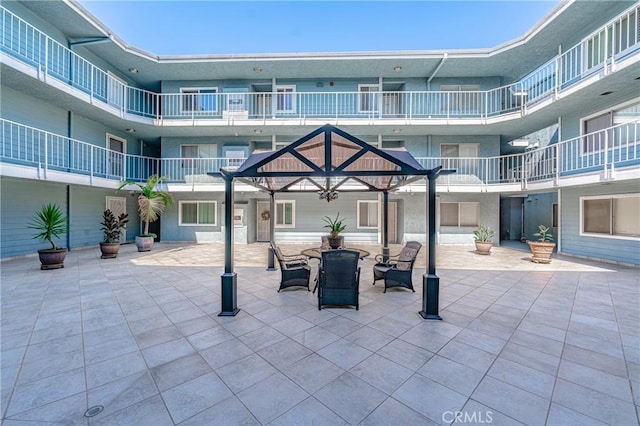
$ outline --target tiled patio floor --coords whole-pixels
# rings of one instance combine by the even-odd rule
[[[132,245],[123,246],[119,259],[100,261],[97,249],[70,252],[63,270],[40,271],[37,258],[18,259],[0,263],[2,292],[1,347],[2,423],[6,426],[43,424],[84,425],[234,425],[238,424],[315,425],[369,424],[392,425],[422,425],[452,423],[458,411],[458,422],[503,425],[638,424],[640,397],[640,270],[558,257],[549,266],[530,263],[528,252],[496,247],[490,257],[474,255],[471,247],[454,246],[438,247],[438,274],[441,278],[440,312],[445,321],[424,321],[420,316],[425,255],[421,252],[414,277],[417,293],[398,289],[382,294],[383,285],[371,286],[373,259],[362,261],[360,309],[318,309],[315,295],[301,289],[276,292],[281,272],[266,272],[266,245],[236,246],[239,316],[218,318],[224,245],[158,245],[149,253],[137,253]],[[82,415],[89,406],[104,405],[104,411],[91,419]],[[285,253],[299,252],[303,246],[283,246]],[[376,253],[379,247],[362,247]]]

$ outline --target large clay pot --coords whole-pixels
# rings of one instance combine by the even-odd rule
[[[144,252],[149,251],[152,249],[154,241],[154,237],[148,236],[136,236],[135,239],[135,243],[137,248],[139,252]]]
[[[328,238],[328,242],[331,248],[333,249],[337,249],[344,246],[344,237],[340,236],[335,237],[329,236]]]
[[[63,263],[67,253],[67,248],[60,248],[53,250],[52,249],[38,250],[39,257],[41,264],[41,270],[45,270],[54,269],[64,268],[64,263]]]
[[[490,242],[484,242],[476,241],[475,243],[476,249],[476,253],[482,255],[490,255],[490,252],[493,245],[493,243],[489,241]]]
[[[532,259],[531,257],[532,262],[546,264],[551,263],[551,256],[556,245],[555,243],[547,242],[532,241],[528,241],[528,244],[533,254]]]
[[[118,252],[120,247],[120,243],[118,242],[111,243],[101,242],[100,244],[101,254],[102,252],[101,259],[103,259],[116,258],[118,256]]]

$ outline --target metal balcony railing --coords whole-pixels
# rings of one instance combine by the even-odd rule
[[[418,157],[419,164],[428,169],[442,166],[446,169],[456,169],[456,174],[440,177],[438,184],[482,186],[519,183],[524,187],[530,182],[553,181],[570,176],[611,170],[634,165],[640,167],[640,119],[624,123],[599,131],[519,154],[479,158],[462,158]],[[36,168],[45,180],[49,171],[65,172],[118,181],[127,180],[143,182],[152,174],[167,176],[170,182],[196,185],[217,182],[207,173],[239,167],[245,158],[154,158],[120,153],[91,144],[41,130],[0,118],[0,162]]]
[[[157,93],[129,86],[89,62],[6,9],[1,7],[0,51],[34,68],[41,79],[52,77],[88,95],[92,102],[99,101],[113,108],[113,112],[122,116],[126,114],[154,119],[154,123],[161,124],[165,121],[215,119],[222,120],[315,119],[401,119],[405,120],[452,119],[484,119],[522,111],[544,100],[554,99],[557,94],[596,72],[614,70],[617,62],[640,49],[640,7],[636,4],[619,15],[571,48],[555,57],[519,81],[505,86],[484,91],[399,91],[318,93],[314,92],[290,93]]]

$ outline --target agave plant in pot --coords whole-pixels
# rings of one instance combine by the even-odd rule
[[[335,219],[328,216],[324,216],[326,217],[322,220],[326,223],[325,228],[329,228],[330,232],[328,239],[329,244],[332,249],[336,249],[344,245],[344,237],[339,235],[346,227],[344,223],[344,219],[339,218],[340,214],[339,211]]]
[[[532,252],[532,262],[546,264],[551,263],[551,255],[556,245],[553,238],[550,228],[542,224],[538,226],[538,232],[532,235],[539,238],[535,241],[527,241],[528,244]]]
[[[476,249],[476,253],[482,255],[489,255],[493,244],[492,238],[494,237],[495,233],[491,228],[485,225],[480,224],[473,232]]]
[[[118,189],[122,189],[128,185],[135,185],[140,189],[141,193],[138,198],[138,211],[141,219],[144,224],[144,228],[143,233],[135,238],[135,242],[139,252],[150,251],[153,245],[154,239],[157,235],[149,232],[149,224],[157,220],[162,212],[173,204],[173,197],[167,192],[157,190],[156,187],[163,181],[168,179],[168,177],[154,174],[150,176],[144,184],[131,181],[124,181]]]
[[[57,204],[50,203],[42,206],[37,212],[28,227],[39,232],[32,238],[37,239],[41,239],[51,244],[51,248],[47,249],[38,250],[39,257],[41,264],[41,270],[55,269],[64,268],[64,260],[67,253],[67,248],[58,248],[53,238],[58,238],[67,233],[67,219],[63,214],[60,208]]]
[[[128,222],[128,214],[122,213],[117,218],[109,208],[103,212],[103,220],[101,223],[104,234],[104,241],[100,243],[101,259],[117,258],[120,246],[120,240],[123,230],[125,229]]]

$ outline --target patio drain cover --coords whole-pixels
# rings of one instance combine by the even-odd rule
[[[90,407],[84,414],[85,417],[93,417],[101,413],[104,409],[105,408],[101,405],[95,405],[97,406]]]

